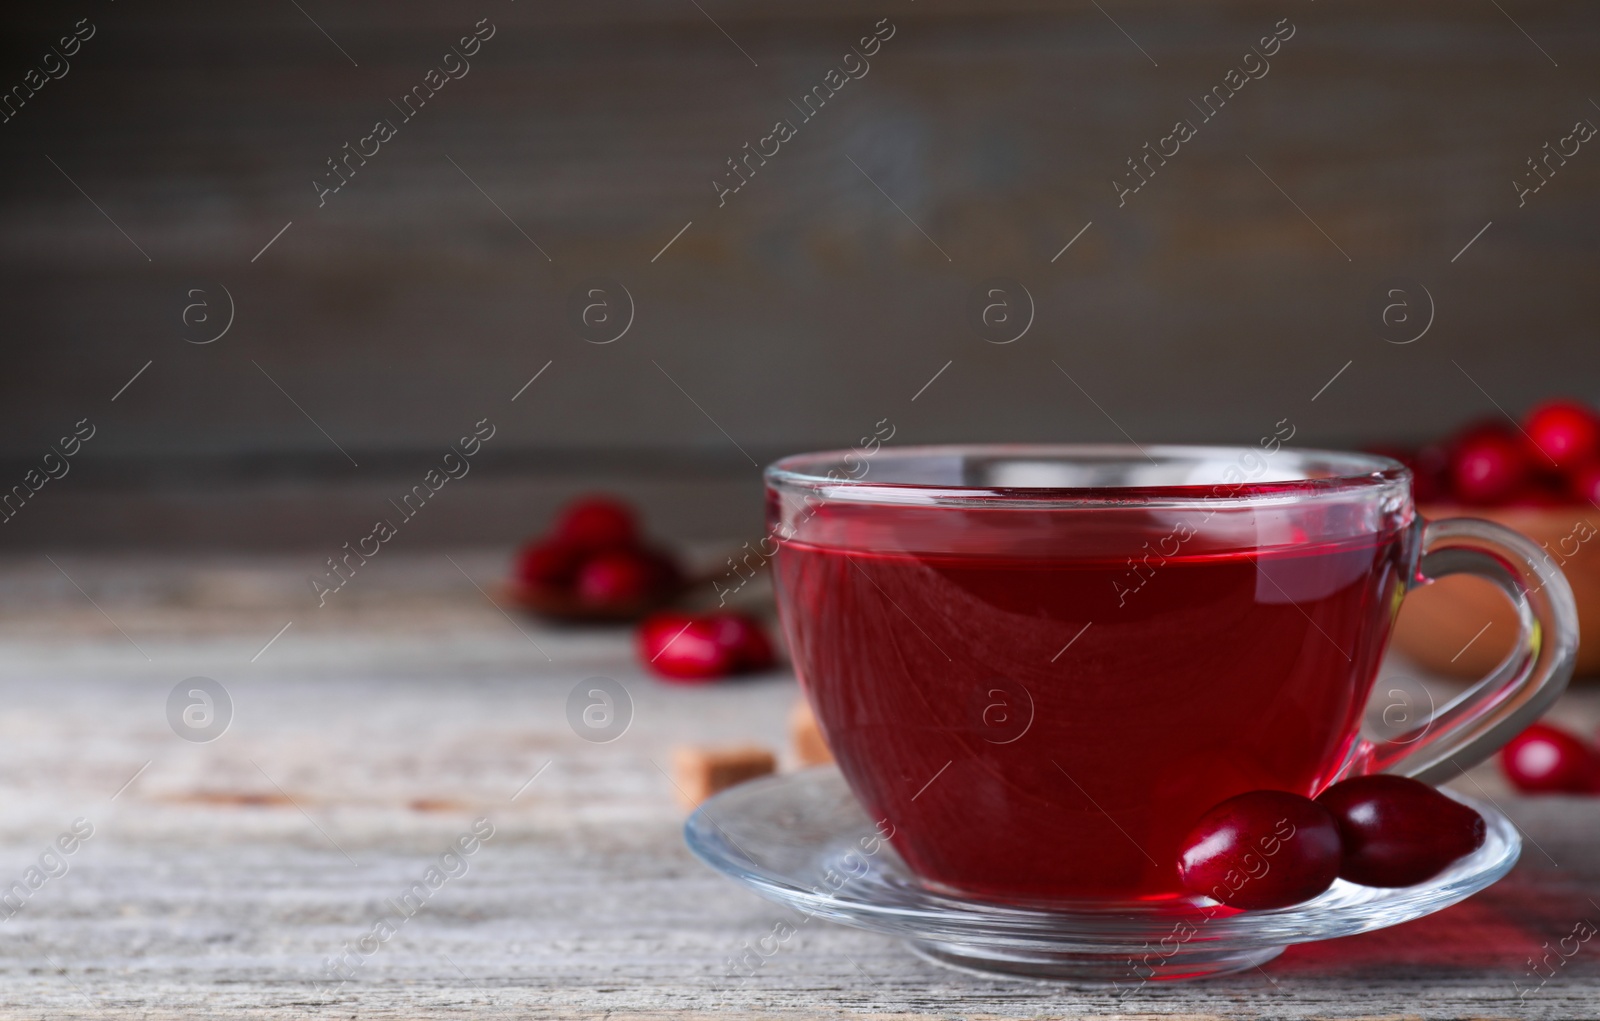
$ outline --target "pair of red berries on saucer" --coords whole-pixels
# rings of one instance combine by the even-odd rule
[[[1485,843],[1486,823],[1476,811],[1418,780],[1378,773],[1334,783],[1315,800],[1285,791],[1257,790],[1225,800],[1207,812],[1191,830],[1180,853],[1178,869],[1183,886],[1192,893],[1212,898],[1232,908],[1256,910],[1286,907],[1318,896],[1338,878],[1369,887],[1406,887],[1426,882]]]

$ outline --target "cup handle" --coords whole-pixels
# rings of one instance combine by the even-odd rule
[[[1438,785],[1485,759],[1541,715],[1564,690],[1573,672],[1579,637],[1576,607],[1570,584],[1533,541],[1510,529],[1481,519],[1459,518],[1425,523],[1422,535],[1422,557],[1407,590],[1450,575],[1468,572],[1495,583],[1516,609],[1519,632],[1514,649],[1494,671],[1435,712],[1417,727],[1389,741],[1362,741],[1349,775],[1384,772],[1398,774]]]

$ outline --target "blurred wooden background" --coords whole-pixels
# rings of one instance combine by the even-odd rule
[[[669,0],[451,3],[251,0],[235,4],[88,1],[10,13],[0,79],[9,90],[83,17],[95,27],[60,80],[50,80],[0,128],[0,297],[7,312],[0,410],[0,486],[10,487],[83,417],[99,429],[65,478],[49,483],[0,534],[11,549],[81,544],[337,546],[410,486],[478,419],[499,427],[459,491],[444,491],[408,542],[511,542],[566,493],[599,484],[646,500],[663,532],[687,539],[759,530],[757,462],[795,449],[850,444],[887,417],[899,443],[956,440],[1255,440],[1287,417],[1299,443],[1346,444],[1417,438],[1557,392],[1600,398],[1596,223],[1600,152],[1589,142],[1519,208],[1512,182],[1581,118],[1600,124],[1600,8],[1577,2],[1080,2]],[[312,182],[400,98],[486,17],[496,33],[322,208]],[[611,344],[590,344],[568,324],[569,294],[593,276],[618,281],[634,297],[634,326]],[[1037,306],[1032,328],[1016,343],[992,344],[967,324],[974,293],[994,276],[1019,280]],[[1389,344],[1369,327],[1373,297],[1401,277],[1427,288],[1437,313],[1420,341]],[[869,64],[805,124],[793,105],[884,18],[895,30]],[[1192,106],[1283,19],[1295,33],[1209,123]],[[1120,209],[1111,180],[1184,117],[1200,130]],[[798,132],[720,209],[711,181],[785,117]],[[199,288],[221,313],[221,286],[237,306],[232,328],[212,344],[182,315]]]

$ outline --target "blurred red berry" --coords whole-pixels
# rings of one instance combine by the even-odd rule
[[[717,635],[718,640],[733,651],[739,671],[757,672],[770,669],[775,661],[772,644],[760,623],[753,618],[738,613],[721,613],[712,616],[718,628]]]
[[[518,552],[514,571],[517,580],[528,586],[549,590],[565,590],[570,588],[578,570],[587,554],[583,548],[558,538],[539,541],[527,545]]]
[[[1526,416],[1524,427],[1535,447],[1555,466],[1565,468],[1585,462],[1600,454],[1600,420],[1592,409],[1577,401],[1558,399],[1540,404]]]
[[[1600,506],[1600,460],[1578,466],[1570,471],[1568,477],[1569,495],[1576,501]]]
[[[1420,503],[1432,503],[1450,499],[1450,453],[1442,444],[1429,444],[1419,449],[1407,463],[1412,468],[1414,475],[1413,487],[1416,501]]]
[[[637,634],[638,652],[645,665],[663,677],[675,680],[708,680],[733,674],[769,669],[774,663],[773,647],[761,625],[753,618],[734,613],[695,615],[666,612],[653,615],[641,624]]]
[[[636,545],[638,537],[635,514],[631,507],[617,499],[605,496],[593,496],[578,499],[567,504],[559,516],[554,531],[558,537],[589,550],[608,549]]]
[[[1498,429],[1481,429],[1459,439],[1452,453],[1450,469],[1453,495],[1461,502],[1474,505],[1489,505],[1504,502],[1518,493],[1531,477],[1526,449],[1507,433]]]
[[[1600,775],[1600,757],[1592,746],[1570,732],[1542,723],[1535,723],[1507,744],[1501,753],[1501,766],[1508,779],[1519,790],[1530,793],[1581,793],[1594,791]]]
[[[674,613],[660,613],[647,618],[640,626],[636,635],[638,653],[646,666],[665,679],[676,681],[707,681],[727,675],[738,666],[734,649],[719,639],[719,627],[713,619]]]
[[[629,550],[617,550],[593,556],[582,564],[576,573],[575,590],[580,601],[594,607],[616,607],[640,602],[659,593],[658,566],[644,552]]]
[[[1227,799],[1208,811],[1195,825],[1183,843],[1177,870],[1184,889],[1239,909],[1273,909],[1300,903],[1325,892],[1339,874],[1341,858],[1340,832],[1332,814],[1318,802],[1285,791],[1256,790]]]
[[[1503,502],[1503,506],[1521,508],[1548,508],[1564,506],[1570,502],[1563,488],[1558,484],[1541,481],[1530,485],[1526,485],[1511,497]]]

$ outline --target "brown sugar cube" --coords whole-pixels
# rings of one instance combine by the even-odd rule
[[[809,704],[804,698],[796,703],[790,715],[789,722],[790,735],[793,751],[801,766],[813,766],[831,764],[834,760]]]
[[[684,746],[673,749],[675,781],[682,801],[692,809],[716,793],[741,783],[776,772],[776,758],[771,751],[758,745],[744,745],[735,747],[715,748]]]

